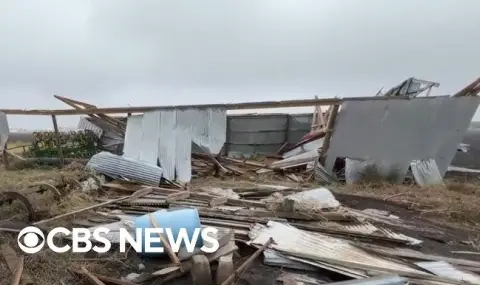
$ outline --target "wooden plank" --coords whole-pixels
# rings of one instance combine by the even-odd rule
[[[87,277],[92,284],[101,285],[105,285],[105,283],[101,281],[95,276],[88,271],[83,265],[81,268],[83,275]]]
[[[186,191],[181,191],[183,192],[173,193],[168,195],[166,201],[169,203],[171,203],[175,201],[186,199],[190,197],[190,192]]]
[[[24,267],[24,257],[23,255],[18,258],[12,281],[11,284],[14,285],[19,285],[20,281],[21,280]]]
[[[311,99],[288,100],[280,101],[247,102],[239,103],[217,104],[191,105],[153,106],[123,107],[116,107],[78,110],[72,109],[29,109],[0,109],[0,112],[3,112],[8,115],[77,115],[100,114],[142,113],[151,111],[166,110],[182,110],[195,108],[199,109],[216,108],[224,108],[228,110],[258,109],[273,108],[298,107],[320,106],[339,105],[343,102],[348,101],[364,101],[373,100],[377,101],[388,100],[411,100],[411,98],[393,96],[395,97],[350,97],[341,99],[337,98]],[[427,97],[430,98],[437,98],[435,97]]]
[[[239,278],[253,263],[254,260],[258,258],[261,253],[271,244],[273,243],[273,239],[271,238],[260,248],[242,264],[239,268],[224,281],[221,285],[229,285]]]
[[[76,214],[90,210],[108,205],[113,203],[118,202],[129,199],[132,200],[139,198],[150,193],[153,190],[150,188],[145,188],[143,189],[138,191],[129,196],[122,197],[104,202],[99,204],[90,206],[82,209],[77,210],[67,213],[56,216],[45,220],[39,221],[33,224],[34,225],[38,225],[53,221],[62,218]]]
[[[339,109],[340,105],[335,105],[335,107],[334,105],[331,113],[330,113],[325,131],[326,132],[321,150],[320,154],[320,158],[323,159],[328,149],[330,144],[330,140],[333,133],[333,130],[335,122]]]
[[[225,204],[228,202],[228,198],[226,197],[216,197],[218,198],[213,198],[209,203],[210,206],[213,207]]]
[[[166,251],[172,262],[172,263],[180,265],[181,263],[178,257],[174,251],[173,250],[168,240],[163,234],[159,233],[157,233],[162,243],[162,245]],[[149,217],[152,224],[154,228],[161,228],[161,226],[156,222],[155,217],[151,214],[150,213]]]
[[[7,266],[12,274],[13,275],[16,269],[16,267],[18,263],[19,258],[16,253],[15,251],[10,245],[6,244],[2,244],[0,248],[0,250],[1,254],[7,265]],[[33,279],[29,276],[27,272],[24,272],[20,284],[25,285],[27,285],[34,284]]]

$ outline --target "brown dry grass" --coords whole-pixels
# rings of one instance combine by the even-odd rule
[[[345,193],[381,199],[402,205],[409,209],[418,210],[422,216],[439,221],[454,224],[473,227],[477,228],[480,227],[480,190],[480,183],[473,182],[459,182],[446,180],[445,186],[420,187],[416,185],[367,184],[363,184],[347,186],[344,185],[336,187],[337,191]]]
[[[85,260],[82,255],[65,253],[58,254],[47,250],[43,250],[37,254],[25,256],[24,270],[34,278],[36,285],[61,284],[60,280],[66,284],[82,284],[84,279],[71,271],[84,266],[93,272],[110,276],[118,277],[121,268],[132,271],[134,270],[128,260],[124,260],[119,256],[113,256],[107,259],[103,258],[97,261]],[[43,194],[30,194],[26,195],[37,211],[44,211],[45,217],[50,217],[80,209],[94,204],[94,195],[84,193],[79,189],[60,189],[68,193],[59,201],[55,201],[52,193],[48,191]],[[41,181],[52,184],[66,177],[78,177],[78,170],[40,169],[21,170],[13,171],[0,169],[0,191],[17,191],[25,188],[32,183]],[[17,203],[0,205],[0,220],[6,220],[19,219],[25,221],[25,211],[19,208]],[[47,228],[62,226],[70,228],[73,220],[83,217],[86,213],[71,216],[67,218],[57,220],[47,224]],[[0,232],[0,244],[9,243],[19,255],[21,251],[16,244],[17,235],[13,234]],[[0,276],[5,277],[0,279],[0,285],[10,284],[12,275],[0,254]],[[24,215],[16,215],[22,213]]]

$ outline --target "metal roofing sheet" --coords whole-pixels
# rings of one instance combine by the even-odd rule
[[[420,262],[414,263],[417,265],[435,274],[435,275],[461,281],[465,281],[469,282],[473,284],[480,284],[480,276],[477,275],[471,272],[463,271],[456,268],[452,265],[444,261],[434,261],[430,262]]]
[[[337,118],[329,149],[327,153],[326,170],[332,170],[336,157],[347,157],[358,159],[377,161],[384,161],[390,164],[402,165],[413,160],[431,158],[435,158],[440,172],[443,176],[457,151],[457,147],[461,142],[480,101],[479,96],[457,97],[451,97],[445,96],[432,98],[416,98],[408,100],[370,101],[353,101],[342,103],[342,109]]]
[[[276,222],[269,221],[266,227],[257,223],[250,232],[251,243],[257,245],[264,245],[270,237],[274,239],[274,243],[271,247],[274,249],[289,255],[314,260],[328,259],[341,261],[347,261],[351,263],[407,272],[422,273],[421,271],[416,270],[409,266],[370,254],[363,250],[350,244],[345,240],[320,234],[303,231],[291,226]]]
[[[160,112],[156,111],[157,112],[150,112],[144,113],[141,123],[141,130],[142,134],[139,160],[145,161],[151,163],[149,164],[157,165],[158,159],[158,152],[159,136]]]
[[[440,173],[437,165],[435,159],[426,159],[424,160],[415,160],[410,163],[411,170],[416,182],[421,186],[434,185],[443,185],[443,179]]]
[[[142,138],[142,123],[143,115],[136,115],[128,117],[123,150],[123,155],[130,158],[135,159],[139,159],[140,155]]]
[[[178,181],[182,183],[186,183],[190,181],[192,176],[191,155],[192,143],[192,138],[189,132],[178,129],[176,132],[176,138],[175,161],[175,170]]]
[[[121,178],[145,184],[146,185],[158,186],[162,175],[162,170],[160,167],[144,162],[126,157],[120,156],[107,152],[102,152],[92,156],[92,157],[87,164],[87,167],[92,169],[97,172],[116,179]]]
[[[159,132],[158,151],[158,158],[161,166],[163,170],[163,175],[166,179],[174,181],[175,177],[175,165],[176,138],[174,130],[176,123],[176,112],[173,110],[169,111],[164,111],[160,112],[160,119],[159,130],[156,130]]]
[[[104,132],[102,128],[96,125],[88,120],[84,117],[81,117],[78,124],[77,128],[80,129],[85,130],[89,130],[93,132],[98,138],[101,138]]]

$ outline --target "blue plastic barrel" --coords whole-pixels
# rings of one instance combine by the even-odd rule
[[[163,229],[165,238],[168,238],[165,229],[169,227],[172,231],[174,238],[177,238],[181,228],[186,228],[188,235],[190,241],[192,239],[195,229],[201,229],[200,218],[197,209],[189,208],[185,209],[170,211],[161,210],[156,212],[141,216],[135,219],[135,229],[141,229],[143,239],[142,243],[143,245],[141,255],[156,256],[166,254],[166,250],[162,253],[149,253],[145,252],[145,228],[154,228],[151,222],[150,215],[153,215],[157,225]],[[203,246],[203,240],[199,232],[195,248],[199,248]],[[155,243],[151,243],[151,248],[162,247],[162,242],[157,242]],[[154,232],[151,237],[157,238],[159,236]],[[185,247],[184,241],[183,243],[182,241],[181,248]]]

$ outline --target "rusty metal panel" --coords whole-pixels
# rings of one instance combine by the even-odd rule
[[[407,167],[410,161],[414,160],[434,158],[443,177],[451,162],[477,108],[480,100],[477,96],[461,97],[444,97],[413,98],[408,100],[400,99],[377,101],[352,101],[344,103],[335,124],[335,128],[327,155],[326,170],[332,170],[336,157],[347,157],[359,160],[378,161],[383,161],[383,165],[401,165]]]
[[[140,153],[142,141],[142,123],[143,115],[136,115],[128,117],[123,150],[123,155],[130,158],[135,159],[140,159]]]

